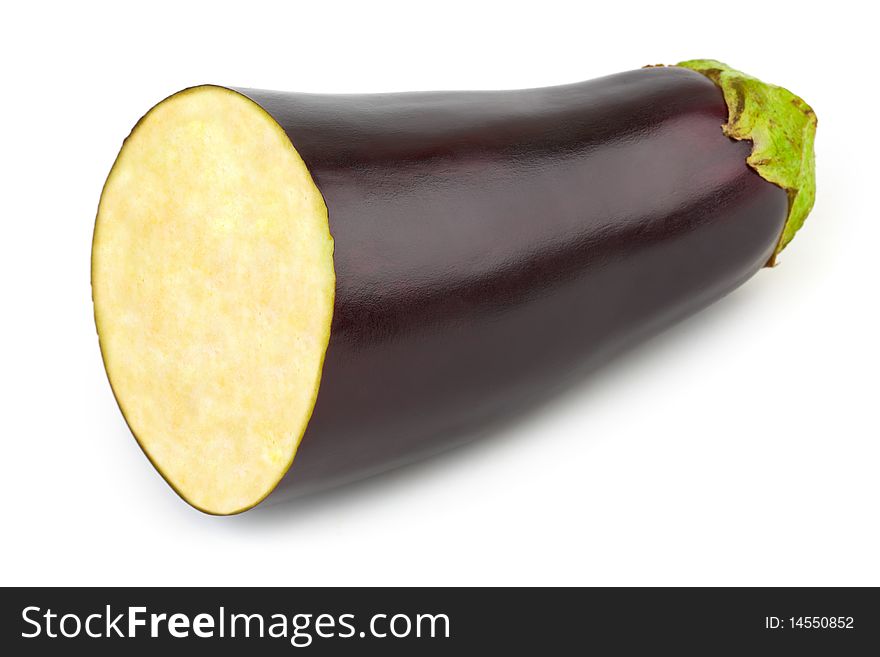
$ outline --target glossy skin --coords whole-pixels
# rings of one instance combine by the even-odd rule
[[[721,133],[728,113],[720,91],[704,76],[681,68],[648,68],[573,85],[523,91],[410,93],[355,96],[328,96],[243,90],[281,124],[304,159],[327,203],[336,249],[337,296],[331,336],[316,408],[292,467],[273,495],[284,497],[363,477],[456,445],[493,422],[527,408],[564,381],[638,339],[696,311],[739,286],[767,262],[782,231],[788,205],[786,194],[746,166],[751,143],[731,141]]]

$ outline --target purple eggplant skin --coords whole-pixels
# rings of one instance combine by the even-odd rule
[[[303,158],[326,201],[335,248],[337,287],[332,330],[316,406],[292,467],[272,496],[280,499],[351,481],[433,454],[468,439],[477,429],[524,409],[574,373],[700,309],[735,289],[768,262],[782,233],[788,209],[788,195],[747,166],[751,142],[731,140],[721,132],[729,114],[721,91],[704,75],[682,68],[657,66],[576,84],[519,91],[435,92],[365,95],[318,95],[239,89],[277,120]]]

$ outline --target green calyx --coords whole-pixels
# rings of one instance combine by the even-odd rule
[[[785,190],[789,199],[789,212],[782,234],[768,265],[774,264],[777,255],[792,239],[802,225],[813,206],[815,198],[815,163],[814,144],[817,121],[816,114],[806,102],[786,89],[763,82],[715,60],[688,60],[677,65],[700,73],[711,79],[722,90],[729,112],[728,122],[722,128],[725,135],[737,140],[750,140],[754,145],[746,163],[765,179]]]

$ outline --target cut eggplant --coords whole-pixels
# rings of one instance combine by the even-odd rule
[[[774,258],[812,206],[812,138],[816,117],[803,101],[765,101],[770,84],[750,88],[721,64],[700,62],[674,67],[652,67],[578,84],[524,91],[317,95],[199,86],[177,93],[150,110],[127,138],[103,189],[94,236],[92,281],[96,321],[105,366],[117,401],[141,447],[173,488],[191,505],[209,513],[232,514],[251,508],[271,493],[290,496],[361,478],[451,447],[477,428],[528,405],[571,373],[725,295]],[[765,133],[735,131],[736,119],[767,127],[792,131],[791,148],[755,159]],[[791,173],[774,179],[759,167]]]

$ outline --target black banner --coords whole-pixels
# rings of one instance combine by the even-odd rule
[[[2,590],[2,646],[6,655],[61,653],[65,649],[87,650],[89,655],[117,655],[143,648],[161,650],[165,655],[192,654],[194,650],[210,650],[212,654],[335,654],[435,655],[481,650],[535,651],[539,654],[573,654],[601,649],[621,654],[651,653],[708,654],[740,650],[753,654],[863,654],[880,646],[880,600],[877,589],[801,588],[548,589],[544,588],[472,589],[446,588],[351,588],[329,589],[296,588],[184,589],[162,588],[8,588]]]

